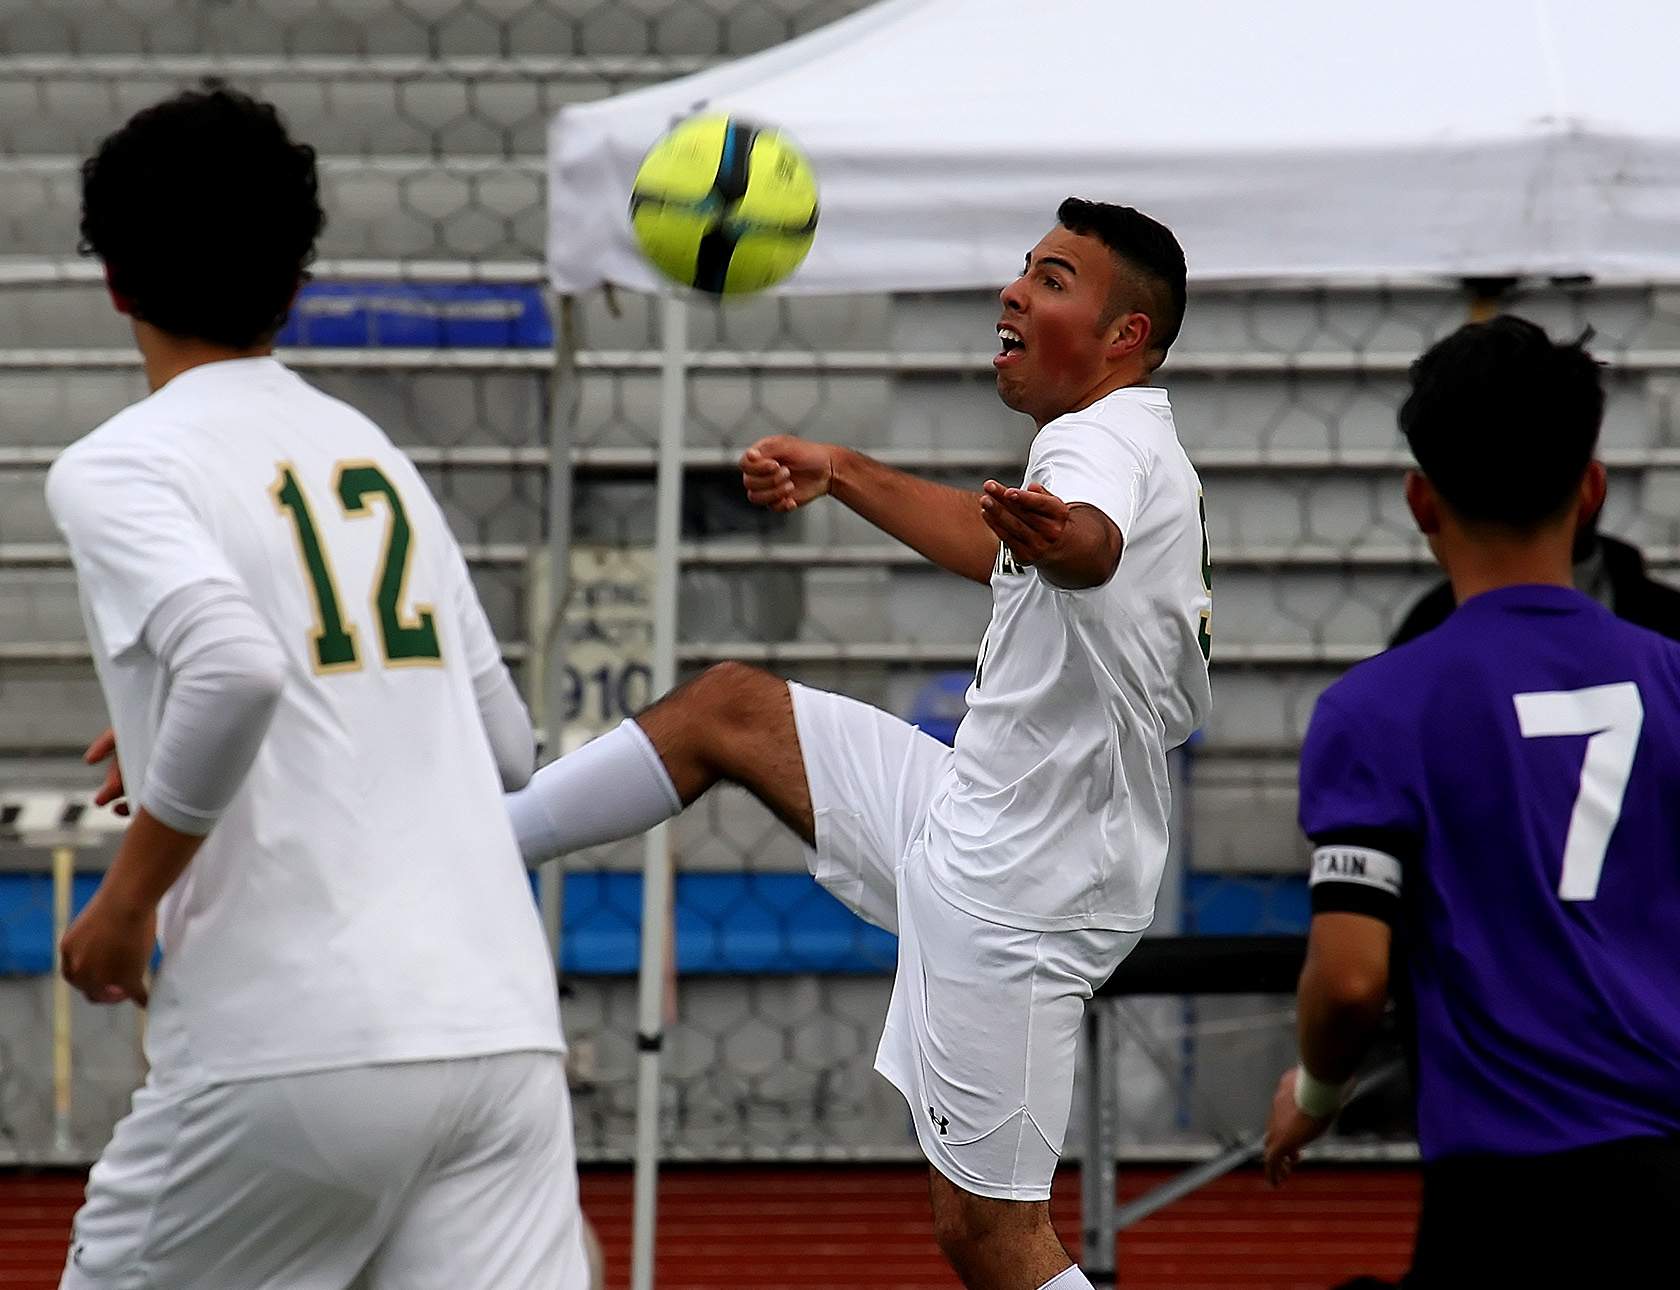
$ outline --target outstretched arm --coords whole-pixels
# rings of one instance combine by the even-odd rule
[[[845,447],[805,441],[791,436],[774,436],[755,443],[742,457],[743,481],[750,501],[776,511],[791,511],[826,493],[944,569],[983,583],[990,580],[999,542],[982,517],[979,494],[917,478]]]
[[[981,503],[983,520],[1021,565],[1035,567],[1046,581],[1070,591],[1103,585],[1113,575],[1121,555],[1124,540],[1117,526],[1099,509],[1079,502],[1069,506],[1036,482],[1023,489],[1007,488],[995,481],[987,481]]]
[[[1023,566],[1036,566],[1047,581],[1068,590],[1101,585],[1112,576],[1121,554],[1122,536],[1113,522],[1094,506],[1068,505],[1036,483],[1020,490],[987,480],[982,495],[934,483],[894,469],[852,450],[778,435],[755,443],[742,458],[743,481],[750,501],[786,513],[827,493],[946,570],[982,583],[989,582],[1000,541]]]

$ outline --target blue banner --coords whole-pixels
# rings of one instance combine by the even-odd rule
[[[301,291],[287,321],[275,339],[278,346],[327,347],[455,347],[460,348],[551,347],[555,338],[539,287],[527,284],[330,283],[308,283]]]
[[[875,973],[891,971],[896,963],[896,937],[860,920],[804,873],[683,873],[676,878],[675,921],[678,971],[685,974]],[[562,966],[567,973],[582,975],[632,974],[639,963],[642,877],[635,873],[584,872],[566,875]],[[0,873],[0,975],[38,975],[54,971],[51,875],[40,873]],[[72,906],[78,912],[95,891],[101,876],[83,873],[75,877]]]

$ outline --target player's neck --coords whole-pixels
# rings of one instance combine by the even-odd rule
[[[1110,373],[1068,406],[1053,413],[1042,415],[1034,414],[1035,425],[1040,430],[1051,421],[1062,415],[1083,410],[1120,389],[1147,384],[1152,370],[1139,362]]]
[[[132,324],[137,345],[142,355],[149,390],[155,392],[184,372],[198,366],[235,359],[264,356],[274,352],[271,340],[249,348],[232,347],[196,338],[173,335],[139,319],[133,319]]]
[[[1458,605],[1478,594],[1507,586],[1539,584],[1573,587],[1572,534],[1564,528],[1526,535],[1496,536],[1467,534],[1455,524],[1447,524],[1430,542],[1450,581]]]

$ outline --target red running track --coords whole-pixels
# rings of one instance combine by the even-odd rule
[[[958,1287],[934,1244],[927,1208],[925,1171],[916,1166],[672,1168],[662,1177],[658,1285],[663,1290],[954,1290]],[[1419,1197],[1419,1176],[1413,1168],[1306,1169],[1281,1191],[1273,1193],[1253,1171],[1227,1176],[1136,1226],[1121,1238],[1119,1283],[1127,1290],[1325,1290],[1361,1274],[1395,1280],[1408,1262]],[[56,1287],[84,1177],[72,1172],[0,1172],[0,1286],[8,1290],[51,1290]],[[582,1176],[583,1201],[607,1252],[609,1290],[627,1285],[631,1203],[630,1174],[620,1169],[587,1169]],[[1058,1227],[1072,1244],[1078,1236],[1078,1174],[1071,1169],[1059,1176],[1052,1204]],[[1127,1199],[1168,1176],[1167,1169],[1123,1170],[1120,1194]]]

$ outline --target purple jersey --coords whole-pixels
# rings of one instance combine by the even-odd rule
[[[1475,595],[1433,631],[1354,668],[1319,699],[1303,749],[1300,774],[1301,824],[1315,842],[1313,907],[1371,913],[1397,924],[1417,1019],[1419,1140],[1425,1160],[1466,1153],[1538,1154],[1634,1136],[1680,1134],[1680,645],[1618,619],[1586,596],[1562,587],[1524,584]]]

